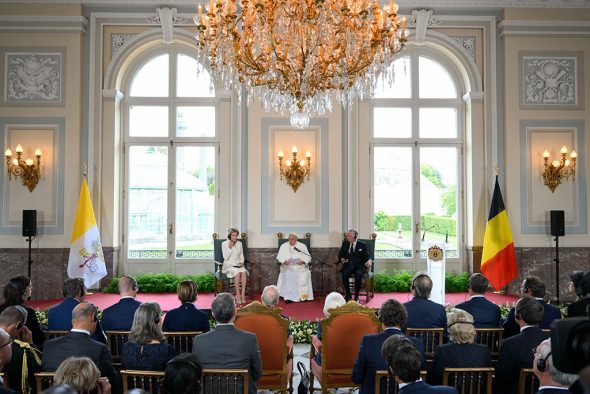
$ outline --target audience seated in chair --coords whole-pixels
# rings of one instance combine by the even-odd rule
[[[341,263],[340,274],[345,293],[345,301],[352,299],[351,295],[349,277],[354,276],[355,289],[354,290],[354,300],[358,301],[362,283],[362,279],[367,269],[371,269],[372,263],[367,245],[362,241],[358,240],[358,231],[351,229],[346,233],[346,239],[342,244],[339,252],[338,259]]]
[[[328,318],[330,314],[330,310],[335,309],[347,303],[344,298],[339,292],[332,292],[325,298],[324,304],[323,311],[325,318]],[[317,324],[317,334],[311,337],[311,343],[315,350],[315,355],[311,362],[316,364],[317,367],[321,366],[322,362],[321,349],[322,351],[322,333],[321,320],[318,319]]]
[[[529,298],[537,300],[543,307],[544,312],[542,320],[538,326],[542,329],[549,329],[553,320],[562,318],[559,309],[545,302],[544,298],[546,294],[546,285],[537,278],[534,277],[524,278],[520,288],[520,296],[523,298]],[[513,306],[510,310],[508,315],[502,324],[504,331],[504,340],[519,333],[520,329],[518,324],[515,320],[515,309]]]
[[[0,371],[2,371],[4,367],[10,360],[12,356],[11,343],[11,338],[9,334],[4,329],[0,329]],[[16,394],[17,392],[9,388],[4,386],[3,381],[4,380],[0,380],[0,394]]]
[[[168,362],[166,366],[164,377],[162,381],[163,394],[187,394],[200,393],[200,382],[202,370],[197,358],[192,353],[184,353],[177,356]]]
[[[288,236],[288,242],[281,243],[281,238],[279,238],[280,247],[276,258],[280,266],[280,270],[277,283],[277,286],[280,296],[284,298],[286,303],[313,300],[313,290],[310,267],[311,259],[311,255],[305,243],[298,241],[297,234],[291,233]]]
[[[478,344],[474,343],[476,336],[473,317],[469,313],[455,308],[448,316],[448,332],[450,343],[436,347],[432,368],[428,375],[427,382],[432,385],[437,385],[442,384],[443,378],[443,372],[445,368],[464,368],[487,367],[491,367],[491,354],[489,348],[485,345]]]
[[[406,337],[396,334],[387,338],[382,347],[381,352],[383,359],[387,361],[388,370],[391,372],[399,386],[398,394],[420,394],[441,393],[458,394],[457,390],[451,387],[439,386],[431,386],[420,379],[421,357],[413,342]]]
[[[432,279],[425,273],[417,272],[413,279],[410,290],[413,296],[412,300],[403,304],[408,313],[407,328],[443,328],[446,336],[447,318],[445,310],[443,306],[430,300],[429,299],[433,286]]]
[[[174,331],[172,332],[193,331],[208,332],[210,328],[208,314],[198,309],[194,304],[197,300],[197,284],[191,280],[180,281],[177,287],[177,296],[181,303],[179,307],[171,310],[167,312],[164,319],[163,328],[163,332]]]
[[[161,328],[162,323],[160,305],[154,302],[149,302],[140,304],[135,313],[129,336],[129,341],[124,344],[121,360],[123,369],[155,371],[163,371],[168,361],[177,355],[177,351],[163,340],[163,334]]]
[[[357,357],[352,372],[352,381],[356,384],[360,384],[360,394],[373,394],[375,391],[375,374],[377,370],[384,370],[388,368],[386,362],[381,355],[381,349],[383,344],[388,337],[398,334],[403,335],[402,330],[406,325],[407,312],[401,303],[394,299],[389,299],[384,302],[379,310],[378,315],[382,328],[383,332],[376,334],[371,334],[363,336],[359,348]],[[415,338],[408,338],[414,344],[421,354],[423,367],[425,366],[424,351],[424,344],[419,340]],[[385,386],[379,391],[385,393]]]
[[[515,307],[515,319],[521,330],[520,334],[514,336],[504,340],[496,367],[495,382],[496,384],[494,392],[500,394],[516,394],[518,390],[519,373],[522,368],[532,368],[533,360],[533,355],[531,350],[544,340],[548,338],[549,334],[544,332],[539,328],[539,324],[543,321],[543,316],[544,312],[542,304],[533,298],[521,298],[517,303]]]
[[[100,378],[100,372],[91,359],[87,357],[70,357],[63,361],[56,371],[54,377],[54,384],[58,385],[65,384],[76,390],[80,394],[87,394],[91,393],[110,394],[111,388],[109,381],[106,377]]]
[[[125,275],[119,279],[117,286],[119,293],[121,297],[119,301],[104,310],[102,316],[102,326],[105,331],[130,331],[135,312],[141,303],[135,299],[139,289],[136,279],[131,276]]]
[[[262,375],[262,365],[256,335],[237,329],[233,324],[235,320],[237,311],[235,300],[230,293],[220,293],[214,299],[211,306],[213,316],[217,323],[215,330],[197,336],[194,341],[193,352],[202,368],[234,368],[247,369],[249,373],[249,394],[256,394],[256,384]]]
[[[261,296],[261,300],[262,304],[270,308],[277,308],[278,303],[280,298],[279,292],[277,286],[273,285],[269,285],[264,288]],[[288,347],[290,354],[293,347],[294,341],[292,335],[290,327],[288,330],[287,348]],[[281,313],[280,316],[288,321],[290,321],[289,317],[286,316]]]
[[[553,358],[551,354],[552,343],[550,339],[546,339],[537,346],[534,352],[533,369],[535,374],[541,383],[537,394],[565,394],[569,392],[568,389],[578,379],[578,375],[565,373],[557,370],[553,364]]]
[[[70,333],[62,337],[51,340],[45,343],[42,360],[42,367],[43,371],[56,371],[60,364],[66,359],[70,357],[89,357],[99,369],[101,375],[108,378],[112,387],[112,392],[120,392],[120,383],[118,375],[113,366],[112,358],[106,345],[95,341],[91,339],[90,335],[96,328],[98,320],[96,307],[90,303],[84,302],[74,306],[71,317],[72,327]]]
[[[33,343],[41,350],[46,337],[41,329],[35,313],[34,309],[23,304],[31,295],[33,287],[31,280],[29,277],[21,275],[10,279],[4,287],[3,294],[4,303],[0,305],[0,313],[8,307],[19,305],[26,309],[27,313],[27,317],[25,325],[31,331]]]
[[[65,280],[62,286],[63,295],[65,299],[59,304],[48,309],[48,330],[64,330],[69,331],[72,327],[72,311],[79,303],[83,302],[86,294],[86,289],[82,278],[70,278]],[[91,338],[99,342],[106,344],[106,336],[99,320],[96,325],[96,330],[91,334]]]
[[[567,306],[567,317],[587,317],[587,308],[590,304],[590,270],[583,272],[574,272],[571,276],[571,285],[577,297],[577,300]]]
[[[489,281],[482,273],[475,273],[470,276],[468,283],[468,291],[470,295],[470,300],[456,305],[455,308],[463,310],[473,316],[474,322],[474,326],[477,328],[499,328],[501,317],[501,312],[499,306],[490,301],[485,298],[485,294],[488,290],[489,286]]]

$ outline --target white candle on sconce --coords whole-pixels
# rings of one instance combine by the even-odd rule
[[[305,152],[307,153],[305,154],[306,158],[309,158],[307,159],[311,158],[311,154],[309,150]]]
[[[570,158],[575,159],[577,158],[577,154],[575,150],[572,150],[571,155],[570,153]]]
[[[25,164],[28,166],[32,166],[33,164],[33,160],[29,158],[30,159],[26,159],[25,162]]]
[[[295,154],[298,153],[298,150],[296,146],[294,144],[291,151],[291,152]]]
[[[560,151],[561,154],[567,154],[567,149],[565,145],[563,146],[562,147]]]
[[[42,152],[38,147],[35,151],[35,156],[39,157],[42,156]]]
[[[284,154],[282,150],[279,151],[277,156],[282,159],[284,156]]]
[[[15,150],[17,154],[18,153],[22,153],[23,151],[23,149],[21,145],[19,144],[18,144]]]
[[[543,154],[544,159],[545,158],[549,158],[550,156],[550,154],[546,149]]]
[[[558,168],[560,164],[561,163],[557,160],[554,160],[552,163],[553,167]]]
[[[5,157],[10,157],[12,156],[12,152],[10,148],[7,148],[5,151]]]

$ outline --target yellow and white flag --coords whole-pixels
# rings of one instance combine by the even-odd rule
[[[79,277],[83,278],[85,286],[88,288],[95,284],[102,278],[106,276],[106,267],[99,233],[86,180],[84,176],[81,188],[71,241],[70,252],[67,271],[70,278]]]

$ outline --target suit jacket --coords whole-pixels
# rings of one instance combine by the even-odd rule
[[[357,239],[354,251],[350,255],[350,244],[348,241],[344,241],[339,252],[338,258],[339,260],[343,258],[348,259],[348,263],[341,264],[340,272],[341,271],[352,273],[363,273],[365,270],[365,264],[370,258],[367,245],[363,242]]]
[[[198,335],[194,339],[192,352],[197,358],[203,368],[237,368],[248,369],[249,373],[249,394],[257,394],[256,382],[262,377],[262,365],[256,335],[251,333],[240,330],[233,325],[218,325],[214,330],[204,334]]]
[[[196,308],[194,304],[186,302],[179,307],[171,310],[166,313],[165,319],[163,325],[163,331],[199,331],[206,332],[210,331],[208,314]]]
[[[70,330],[72,327],[72,310],[81,302],[74,298],[66,298],[61,303],[48,309],[48,330]],[[106,336],[104,332],[99,320],[97,323],[95,332],[91,334],[91,339],[92,339],[101,343],[106,344]]]
[[[551,324],[553,320],[561,318],[561,313],[559,309],[549,304],[542,300],[538,300],[544,308],[543,321],[539,324],[539,328],[546,329],[550,328]],[[520,332],[520,328],[518,324],[515,319],[515,309],[513,306],[510,310],[508,315],[501,326],[504,328],[504,333],[503,335],[504,339],[508,338],[514,335],[516,335]]]
[[[0,394],[18,394],[18,392],[11,389],[1,384],[0,385]]]
[[[399,334],[403,335],[400,329],[390,328],[381,333],[375,334],[364,335],[360,343],[358,355],[353,368],[352,375],[352,381],[357,384],[361,384],[360,391],[361,394],[373,394],[375,390],[374,383],[376,372],[378,370],[388,370],[387,364],[381,355],[381,348],[386,339],[392,335]],[[426,365],[424,355],[424,343],[418,339],[413,337],[409,337],[423,357],[423,367]],[[381,391],[385,391],[383,387]]]
[[[42,360],[42,371],[55,371],[64,360],[71,356],[80,357],[84,356],[90,358],[95,364],[100,371],[101,376],[106,376],[115,389],[114,391],[120,390],[120,381],[119,376],[113,367],[113,363],[111,355],[106,345],[91,339],[87,334],[78,332],[71,332],[66,335],[46,342],[43,353]]]
[[[133,298],[131,297],[126,297],[120,299],[117,303],[112,305],[104,310],[102,316],[102,325],[104,330],[109,331],[117,330],[124,331],[129,331],[132,325],[135,312],[141,303]]]
[[[574,302],[567,306],[567,317],[587,317],[586,308],[590,303],[590,299],[581,299]]]
[[[431,386],[424,382],[420,380],[403,387],[399,390],[398,394],[420,394],[439,393],[458,394],[458,392],[455,388],[444,386]]]
[[[438,385],[442,384],[443,378],[443,373],[445,368],[465,368],[488,367],[492,366],[491,354],[489,349],[486,345],[476,344],[462,344],[448,343],[437,347],[434,355],[432,368],[428,375],[427,382],[433,385]]]
[[[532,368],[534,357],[532,349],[550,336],[544,332],[537,326],[527,328],[519,334],[504,340],[502,347],[501,347],[498,361],[495,367],[496,371],[495,377],[496,387],[495,393],[501,394],[518,393],[518,385],[519,375],[521,368]]]
[[[418,297],[413,297],[413,299],[403,304],[407,311],[408,315],[406,326],[412,328],[444,328],[446,333],[447,319],[445,310],[443,306],[430,300]]]
[[[501,314],[499,306],[488,300],[484,297],[477,296],[472,298],[468,301],[466,301],[455,306],[457,308],[465,311],[471,314],[474,319],[474,326],[477,328],[497,328],[500,326]]]
[[[28,306],[24,305],[19,305],[27,309],[27,319],[25,324],[32,334],[33,343],[41,350],[45,340],[45,336],[40,326],[35,313],[34,309]],[[0,307],[0,314],[11,305],[3,304]]]
[[[540,389],[540,390],[535,393],[537,394],[567,394],[572,392],[566,387],[562,388],[548,388]]]

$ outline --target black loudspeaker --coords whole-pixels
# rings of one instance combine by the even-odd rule
[[[564,217],[564,210],[550,210],[550,220],[551,236],[565,236]]]
[[[37,210],[23,210],[22,236],[27,237],[31,236],[33,237],[37,235]]]

